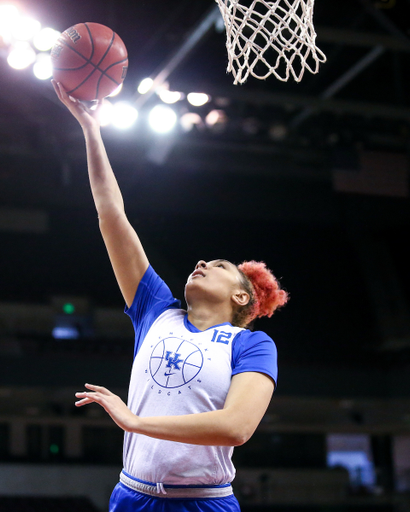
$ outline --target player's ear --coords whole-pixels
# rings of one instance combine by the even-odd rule
[[[237,290],[232,296],[232,299],[234,303],[238,306],[242,307],[249,303],[250,297],[250,295],[246,292],[244,290],[240,289],[241,290]]]

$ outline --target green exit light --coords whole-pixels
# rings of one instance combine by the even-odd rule
[[[67,303],[63,305],[63,309],[64,313],[69,314],[73,314],[75,311],[75,307],[74,305],[70,303]]]
[[[59,446],[56,444],[51,444],[49,448],[51,453],[54,454],[58,454],[60,450],[59,451]]]

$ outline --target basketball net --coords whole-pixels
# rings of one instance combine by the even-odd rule
[[[313,23],[313,10],[314,0],[254,0],[248,1],[249,7],[244,5],[245,0],[215,0],[218,4],[225,24],[226,32],[226,44],[228,55],[228,64],[227,71],[233,73],[234,79],[234,84],[244,83],[250,74],[259,79],[265,79],[272,74],[282,81],[287,81],[291,75],[297,83],[302,79],[305,69],[317,74],[320,63],[326,62],[326,56],[315,44],[316,35]]]

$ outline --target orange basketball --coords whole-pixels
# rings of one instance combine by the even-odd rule
[[[74,25],[63,32],[51,50],[51,57],[53,68],[53,76],[55,80],[63,85],[69,95],[81,100],[89,100],[102,99],[110,94],[124,81],[128,67],[128,57],[126,48],[120,37],[111,29],[101,24],[87,22]]]

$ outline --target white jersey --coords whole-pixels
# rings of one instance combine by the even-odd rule
[[[131,378],[128,404],[132,412],[140,416],[179,415],[198,413],[222,409],[228,392],[231,380],[231,347],[229,343],[242,329],[225,324],[203,332],[194,333],[189,331],[184,324],[185,311],[170,308],[160,315],[149,331],[134,361]],[[224,446],[202,446],[159,440],[140,435],[126,433],[125,446],[125,471],[137,478],[157,483],[193,485],[198,484],[223,484],[232,480],[234,476],[234,469],[231,459],[233,448]]]
[[[227,323],[214,326],[202,332],[189,322],[185,311],[177,308],[179,304],[172,296],[168,288],[150,266],[139,287],[133,304],[127,312],[133,320],[136,331],[136,348],[129,389],[128,406],[133,413],[142,417],[192,414],[222,409],[230,386],[232,375],[245,371],[262,371],[276,380],[276,350],[272,341],[265,333],[254,333]],[[233,481],[235,471],[231,459],[233,448],[224,446],[202,446],[155,439],[143,435],[126,432],[124,440],[124,471],[133,478],[143,482],[173,485],[221,485]]]

